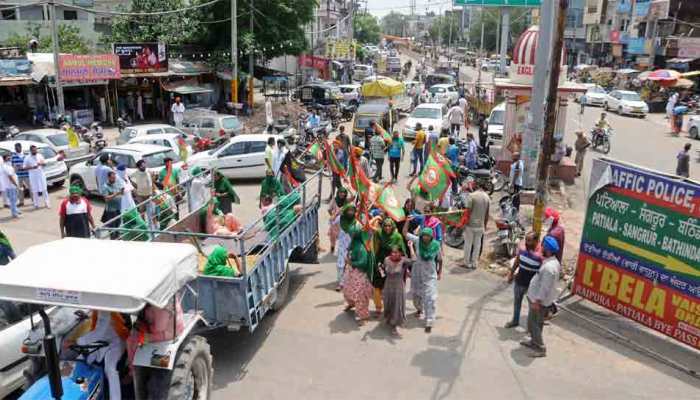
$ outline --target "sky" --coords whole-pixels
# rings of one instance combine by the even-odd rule
[[[368,11],[372,14],[378,17],[382,17],[393,10],[400,13],[406,14],[410,14],[410,0],[366,0]],[[437,15],[442,7],[443,12],[451,7],[451,0],[416,0],[416,14],[424,14],[428,11],[434,11]]]

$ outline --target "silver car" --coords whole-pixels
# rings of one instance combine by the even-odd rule
[[[22,132],[13,138],[17,140],[42,143],[50,147],[57,153],[63,155],[65,163],[69,166],[90,158],[90,145],[80,140],[77,148],[70,147],[67,132],[59,129],[46,128],[48,129],[39,129]]]
[[[215,141],[222,139],[227,139],[239,135],[243,132],[243,126],[236,116],[225,114],[197,114],[187,115],[187,112],[181,128],[187,133],[203,138],[208,138]]]

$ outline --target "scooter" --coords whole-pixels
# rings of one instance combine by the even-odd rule
[[[352,120],[357,109],[356,105],[350,104],[341,104],[340,109],[340,121],[344,122],[348,122]]]
[[[11,125],[7,126],[5,125],[3,120],[1,118],[0,121],[0,141],[8,140],[14,138],[18,133],[19,135],[20,131],[15,125]]]
[[[501,248],[506,256],[510,258],[515,257],[517,250],[518,244],[524,236],[524,229],[519,222],[517,212],[513,206],[512,201],[512,195],[505,195],[499,201],[499,206],[501,213],[501,218],[496,220],[497,234],[497,246]]]
[[[101,125],[95,121],[91,126],[91,132],[93,132],[93,136],[95,141],[93,146],[96,153],[107,147],[107,141],[104,136]]]
[[[610,138],[614,133],[613,128],[606,128],[604,129],[593,127],[590,132],[591,136],[592,149],[596,149],[600,148],[600,151],[605,154],[609,153],[611,147]]]

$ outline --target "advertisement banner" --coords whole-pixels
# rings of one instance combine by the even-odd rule
[[[670,8],[669,0],[655,0],[650,4],[649,15],[652,19],[665,19],[669,17],[669,6]]]
[[[635,8],[634,15],[638,17],[645,17],[648,15],[651,3],[651,0],[637,0],[635,4]]]
[[[119,61],[118,57],[113,54],[87,55],[78,55],[66,54],[64,55],[59,55],[59,73],[62,81],[68,82],[77,81],[94,81],[103,80],[120,79],[121,75]]]
[[[617,12],[622,14],[626,14],[630,12],[632,7],[632,0],[620,0],[617,7]]]
[[[700,184],[671,178],[648,170],[611,161],[595,159],[593,165],[590,182],[592,194],[589,198],[573,289],[574,293],[696,349],[700,349]]]
[[[339,60],[355,60],[355,45],[354,41],[346,39],[328,39],[326,42],[326,52],[325,56],[330,59]]]
[[[693,59],[700,58],[700,38],[691,38],[688,37],[684,38],[678,38],[678,45],[677,43],[678,51],[678,58],[688,58]]]
[[[0,59],[0,76],[12,76],[27,75],[31,73],[32,69],[31,62],[26,59]]]
[[[114,45],[114,52],[118,57],[122,74],[134,74],[168,72],[167,46],[162,43],[120,43]]]
[[[620,43],[620,35],[621,35],[620,31],[616,30],[611,30],[609,33],[609,41],[612,43]]]
[[[645,38],[629,38],[627,42],[627,52],[630,54],[647,54],[645,49],[646,45],[646,41]]]
[[[613,57],[622,57],[623,55],[622,46],[624,45],[620,44],[613,44],[612,47],[612,53]]]

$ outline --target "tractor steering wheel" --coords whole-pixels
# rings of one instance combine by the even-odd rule
[[[71,344],[68,348],[72,350],[86,358],[91,354],[105,347],[109,346],[109,343],[105,341],[97,341],[90,344],[85,345]]]

